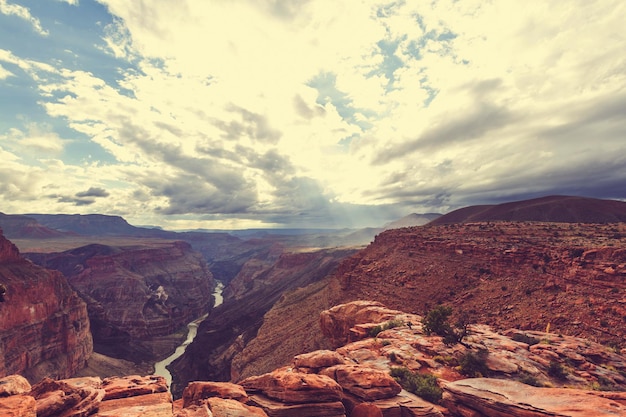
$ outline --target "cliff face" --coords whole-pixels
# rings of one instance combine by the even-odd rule
[[[83,367],[93,350],[93,345],[86,305],[69,285],[64,276],[56,271],[51,271],[35,265],[21,257],[16,247],[0,233],[0,281],[7,289],[4,302],[0,303],[0,375],[4,376],[18,372],[34,382],[46,376],[57,378],[67,378]]]
[[[467,313],[471,321],[485,323],[501,328],[513,327],[531,330],[544,330],[549,324],[552,330],[605,343],[623,344],[626,336],[624,321],[626,314],[626,235],[626,224],[582,224],[502,222],[419,227],[395,230],[381,233],[370,246],[342,264],[337,275],[344,300],[368,298],[379,301],[391,307],[422,313],[441,303],[452,306],[457,312]]]
[[[71,284],[87,302],[96,349],[100,353],[133,360],[147,359],[140,357],[149,353],[142,351],[140,341],[172,333],[187,323],[207,312],[213,303],[212,290],[215,285],[213,278],[201,256],[192,250],[189,244],[182,242],[165,242],[156,247],[124,248],[99,245],[90,245],[65,252],[53,254],[28,254],[32,260],[48,267],[58,269],[64,273]]]

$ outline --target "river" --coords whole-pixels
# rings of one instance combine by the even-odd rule
[[[170,364],[184,353],[188,345],[193,341],[197,334],[199,324],[209,315],[207,313],[201,317],[193,321],[187,325],[188,329],[187,339],[182,344],[178,346],[173,354],[161,361],[155,364],[155,368],[154,375],[163,376],[166,380],[169,388],[171,386],[172,378],[171,374],[167,368]],[[215,301],[214,308],[221,304],[223,301],[222,293],[224,286],[220,281],[217,281],[217,285],[214,292]]]

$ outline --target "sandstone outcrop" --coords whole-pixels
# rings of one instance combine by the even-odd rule
[[[0,397],[0,409],[7,415],[81,417],[91,413],[95,416],[158,417],[442,417],[557,417],[626,416],[626,358],[603,346],[583,339],[543,332],[532,332],[513,329],[501,334],[484,325],[472,325],[461,343],[445,344],[441,336],[424,334],[420,316],[389,309],[377,303],[355,302],[333,308],[325,313],[336,330],[343,321],[352,319],[343,313],[354,309],[362,310],[358,324],[346,330],[346,337],[359,338],[335,350],[322,350],[295,356],[290,365],[262,375],[246,378],[237,384],[197,381],[188,385],[181,400],[173,401],[163,378],[132,376],[116,378],[78,378],[56,381],[46,379],[31,388],[18,376],[0,380],[0,387],[7,385],[8,397]],[[468,379],[466,357],[478,353],[482,361],[480,377]],[[418,375],[434,376],[426,386],[403,379],[395,370],[400,368]],[[373,304],[369,318],[362,307]],[[371,334],[362,329],[376,329]],[[380,317],[392,317],[380,322]],[[558,373],[554,363],[560,364]]]
[[[446,384],[443,405],[456,415],[479,415],[498,417],[518,416],[523,417],[548,417],[558,416],[581,417],[610,417],[626,415],[626,393],[613,393],[609,395],[593,391],[558,388],[536,388],[514,381],[478,378],[458,381]]]
[[[21,257],[17,248],[0,233],[0,283],[6,287],[5,301],[0,303],[0,376],[4,376],[19,373],[25,376],[32,382],[47,376],[55,378],[69,377],[83,367],[93,350],[93,345],[86,305],[70,286],[64,276],[56,271],[51,271],[35,265]]]
[[[213,304],[212,289],[216,285],[205,261],[186,242],[169,242],[165,241],[149,247],[116,247],[94,244],[59,253],[29,254],[31,260],[47,267],[60,270],[87,303],[96,351],[107,355],[133,360],[148,360],[151,353],[142,348],[141,341],[170,334],[208,311]]]

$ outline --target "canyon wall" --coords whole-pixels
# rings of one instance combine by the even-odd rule
[[[37,254],[28,254],[30,259],[45,266],[62,271],[72,285],[87,302],[96,352],[135,361],[148,360],[152,354],[141,342],[152,338],[170,334],[208,311],[213,305],[212,292],[215,282],[204,260],[187,242],[164,242],[152,247],[116,247],[94,244],[59,253]]]
[[[224,291],[224,303],[210,312],[209,316],[200,326],[196,337],[183,356],[170,366],[174,381],[172,391],[178,395],[187,382],[200,379],[227,381],[231,379],[231,361],[256,335],[263,322],[263,316],[276,302],[291,291],[322,280],[336,268],[340,261],[355,251],[350,249],[329,249],[302,253],[293,253],[274,251],[269,255],[249,260],[231,283],[229,291]]]
[[[92,339],[86,304],[69,285],[66,279],[60,272],[48,270],[33,264],[22,257],[16,247],[2,235],[0,230],[0,283],[6,287],[4,302],[0,302],[0,375],[4,376],[17,373],[24,375],[31,381],[37,381],[44,377],[67,378],[83,367],[93,350]]]

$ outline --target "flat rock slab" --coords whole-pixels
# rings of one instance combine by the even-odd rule
[[[171,396],[170,392],[164,392],[110,400],[101,402],[99,410],[94,416],[98,417],[173,417],[173,408]]]
[[[250,403],[263,409],[269,417],[345,417],[345,410],[342,402],[338,401],[323,403],[289,404],[273,400],[267,397],[260,395],[250,395]]]
[[[445,385],[443,403],[451,412],[465,415],[469,412],[477,412],[489,417],[604,417],[626,416],[626,405],[622,404],[615,399],[601,392],[562,388],[537,388],[514,381],[484,378],[475,378],[456,381]]]

